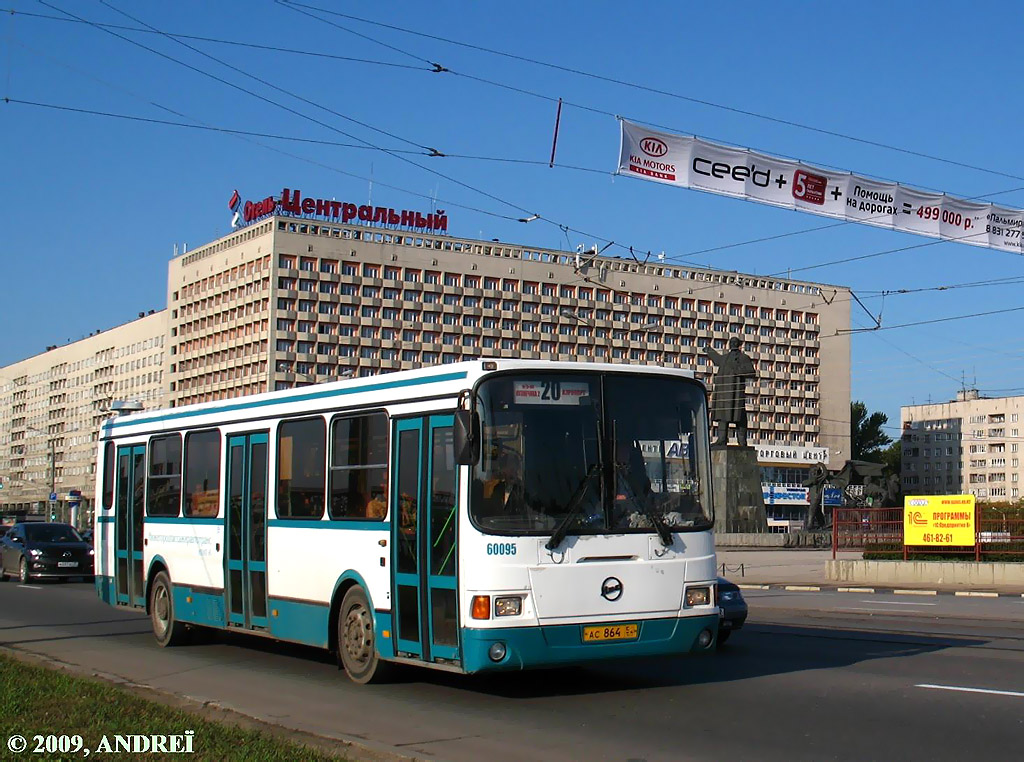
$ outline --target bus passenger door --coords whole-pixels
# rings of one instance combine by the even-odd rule
[[[227,473],[228,497],[225,532],[225,606],[228,612],[228,625],[250,629],[267,627],[266,497],[267,491],[268,432],[228,436]]]
[[[115,507],[115,561],[114,568],[116,603],[125,605],[145,606],[145,589],[143,581],[143,532],[146,462],[144,445],[132,445],[117,448],[117,487]]]
[[[393,457],[393,552],[396,649],[404,655],[428,661],[457,661],[459,657],[457,595],[457,491],[453,444],[453,416],[446,415],[396,421]]]

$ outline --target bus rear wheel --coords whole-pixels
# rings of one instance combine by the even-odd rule
[[[365,592],[360,586],[354,586],[346,592],[339,610],[337,644],[339,662],[351,680],[359,684],[385,681],[391,672],[393,665],[381,660],[376,649],[373,615]]]
[[[150,592],[149,609],[154,635],[158,645],[162,647],[168,647],[180,645],[185,642],[188,634],[187,627],[184,623],[175,620],[172,589],[167,572],[161,571],[156,575]]]

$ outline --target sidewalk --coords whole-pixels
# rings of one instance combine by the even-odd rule
[[[812,549],[804,550],[772,549],[768,550],[725,548],[716,550],[719,573],[735,583],[782,585],[831,585],[826,578],[826,562],[832,558],[832,550]],[[841,553],[839,557],[860,558],[859,553]],[[725,564],[725,574],[721,572]]]
[[[832,559],[832,549],[809,549],[805,550],[716,548],[718,573],[738,585],[766,585],[770,588],[801,587],[815,587],[824,590],[850,589],[854,584],[829,580],[826,575],[826,562]],[[942,593],[990,597],[994,594],[1015,597],[1024,596],[1024,590],[1014,586],[965,586],[959,585],[923,583],[901,585],[899,589],[928,594]],[[837,559],[861,559],[861,551],[845,551],[837,553]],[[893,586],[858,586],[857,589],[872,589],[878,592],[893,592]]]

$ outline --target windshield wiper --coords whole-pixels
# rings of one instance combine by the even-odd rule
[[[623,485],[630,494],[635,505],[639,507],[642,513],[648,517],[655,528],[661,540],[664,547],[670,547],[673,541],[671,532],[660,516],[650,506],[648,500],[641,500],[623,473],[621,480]],[[616,465],[616,472],[628,470],[628,466]]]
[[[592,464],[580,482],[566,506],[566,515],[555,529],[545,546],[548,550],[554,551],[566,536],[571,522],[575,516],[588,490],[590,481],[600,468],[600,462]]]

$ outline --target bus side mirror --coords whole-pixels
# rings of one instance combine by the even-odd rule
[[[478,458],[480,425],[479,416],[473,411],[459,409],[455,411],[454,428],[454,455],[456,463],[460,465],[472,465],[476,463]]]

